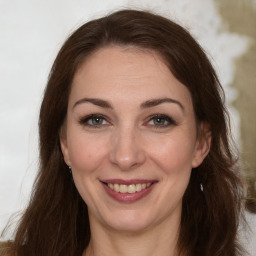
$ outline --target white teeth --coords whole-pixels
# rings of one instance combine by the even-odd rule
[[[117,184],[107,183],[108,187],[113,190],[120,193],[133,193],[138,192],[144,189],[149,187],[152,183],[133,184],[128,185],[122,184]]]
[[[119,184],[114,184],[114,191],[119,192],[120,192],[120,188]]]
[[[125,185],[121,184],[120,186],[119,184],[120,189],[120,193],[127,193],[128,189],[129,188]]]
[[[134,184],[130,184],[129,186],[128,184],[128,193],[135,193],[136,191],[136,186]]]
[[[142,190],[142,185],[140,184],[136,184],[136,191],[138,192]]]

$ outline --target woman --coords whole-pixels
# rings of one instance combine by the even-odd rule
[[[229,138],[228,116],[222,100],[223,92],[215,72],[205,54],[189,33],[175,23],[157,15],[146,12],[131,10],[123,10],[83,25],[70,36],[61,49],[53,65],[41,107],[39,123],[40,143],[40,169],[29,205],[22,217],[13,241],[4,247],[6,255],[55,255],[81,255],[85,256],[120,255],[188,255],[240,255],[241,250],[237,242],[237,231],[240,215],[242,191],[237,172],[236,161]]]

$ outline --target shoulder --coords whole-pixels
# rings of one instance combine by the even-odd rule
[[[242,223],[239,230],[239,238],[241,243],[248,253],[249,254],[245,254],[249,256],[254,256],[256,251],[256,242],[255,244],[256,238],[256,214],[255,214],[248,212],[247,211],[245,216],[246,218],[246,223]]]
[[[9,242],[1,242],[0,240],[0,256],[12,256],[11,250],[12,246],[10,245],[13,243]]]
[[[246,217],[249,228],[249,230],[247,234],[247,241],[245,243],[247,242],[248,243],[247,246],[248,250],[251,254],[249,255],[255,255],[256,249],[256,242],[255,244],[256,238],[256,214],[251,213],[247,212]]]

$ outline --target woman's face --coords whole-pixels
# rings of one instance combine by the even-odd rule
[[[209,140],[197,138],[196,120],[194,115],[191,96],[187,88],[176,79],[156,53],[132,48],[123,48],[115,46],[99,50],[88,58],[77,71],[75,75],[69,100],[67,118],[61,137],[61,145],[66,164],[72,167],[73,178],[78,191],[88,207],[90,222],[92,227],[101,226],[117,230],[130,231],[138,231],[143,230],[164,224],[179,223],[182,205],[182,199],[190,178],[191,169],[198,166],[203,160],[209,149]]]

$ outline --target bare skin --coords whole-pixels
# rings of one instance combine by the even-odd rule
[[[99,50],[86,60],[75,75],[69,100],[67,119],[61,137],[61,146],[65,161],[72,169],[73,179],[80,194],[88,207],[91,232],[91,241],[83,256],[107,256],[111,255],[134,256],[177,256],[177,242],[179,231],[182,206],[182,199],[190,178],[191,169],[201,164],[209,150],[211,138],[207,128],[203,123],[200,127],[205,136],[198,136],[191,96],[187,88],[176,79],[156,53],[132,48],[123,48],[114,46]],[[127,192],[128,186],[131,191]]]

